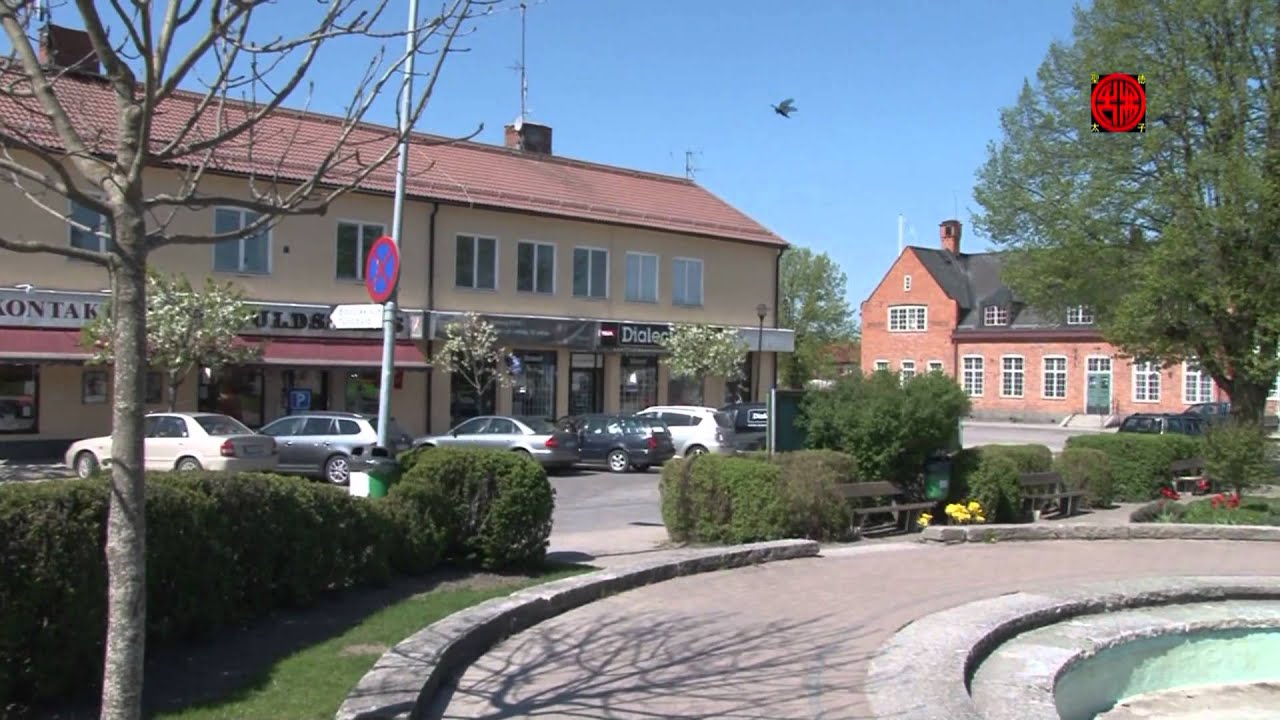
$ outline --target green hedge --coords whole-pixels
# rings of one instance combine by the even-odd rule
[[[1070,488],[1086,490],[1089,507],[1104,508],[1113,506],[1115,491],[1110,458],[1104,451],[1081,447],[1071,447],[1065,449],[1055,461],[1054,469],[1060,473]]]
[[[682,542],[737,543],[799,537],[823,540],[846,538],[850,526],[847,502],[834,493],[834,485],[853,480],[854,458],[832,451],[796,451],[767,456],[727,457],[708,455],[670,461],[663,466],[660,488],[663,519],[671,539]]]
[[[1067,440],[1066,448],[1089,448],[1107,453],[1111,467],[1116,499],[1129,502],[1148,501],[1157,495],[1160,487],[1170,481],[1170,464],[1177,460],[1200,456],[1203,452],[1203,443],[1200,439],[1177,434],[1153,435],[1134,433],[1099,433],[1073,436]]]
[[[1047,446],[1027,444],[1023,445],[988,445],[965,449],[953,458],[952,487],[947,499],[954,502],[970,499],[977,500],[985,510],[988,521],[1003,523],[1022,521],[1022,494],[1018,476],[1023,473],[1050,471],[1053,465],[1053,453]]]
[[[355,499],[344,489],[299,478],[263,474],[147,474],[148,645],[192,640],[263,616],[274,609],[307,606],[329,591],[385,583],[393,573],[418,574],[432,570],[442,560],[492,567],[523,565],[543,559],[550,529],[553,492],[538,463],[499,451],[440,450],[406,457],[406,477],[383,499]],[[0,709],[95,692],[100,679],[105,635],[106,570],[104,557],[108,488],[104,478],[0,485]]]

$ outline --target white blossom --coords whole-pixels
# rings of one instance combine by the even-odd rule
[[[475,313],[467,313],[461,318],[445,326],[445,340],[432,360],[434,366],[460,378],[474,389],[478,397],[483,397],[492,386],[505,387],[511,385],[510,351],[499,343],[498,333],[494,326]]]
[[[668,354],[667,363],[671,376],[697,379],[709,376],[718,376],[729,382],[741,379],[743,374],[742,368],[748,348],[734,329],[716,327],[704,324],[682,324],[674,326],[668,335],[659,342]]]

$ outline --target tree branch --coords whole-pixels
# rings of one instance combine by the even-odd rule
[[[110,254],[85,250],[69,246],[58,246],[36,241],[11,240],[0,236],[0,249],[27,254],[38,253],[47,253],[87,261],[105,267],[110,267],[112,263],[112,258]]]

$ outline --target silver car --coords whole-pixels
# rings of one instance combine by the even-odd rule
[[[278,448],[278,471],[322,478],[336,485],[347,485],[350,477],[350,456],[355,447],[371,447],[377,443],[377,417],[347,412],[325,411],[301,412],[279,418],[261,428],[260,433],[275,438]],[[392,418],[387,439],[393,456],[411,447],[412,439]]]
[[[640,417],[651,417],[663,420],[670,429],[677,456],[684,457],[706,453],[729,455],[736,453],[734,424],[729,414],[709,407],[672,405],[668,406],[652,406],[635,414]]]
[[[555,424],[543,418],[500,416],[480,416],[466,420],[444,434],[419,438],[414,442],[414,446],[439,447],[469,447],[498,449],[525,453],[549,469],[573,467],[579,461],[579,447],[577,435],[564,429],[558,429]]]

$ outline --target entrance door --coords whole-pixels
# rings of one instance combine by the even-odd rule
[[[570,373],[569,415],[573,416],[603,412],[603,370],[592,368],[571,368]]]
[[[1110,415],[1112,400],[1112,359],[1107,357],[1089,357],[1087,361],[1086,384],[1086,404],[1085,413],[1091,415]]]

